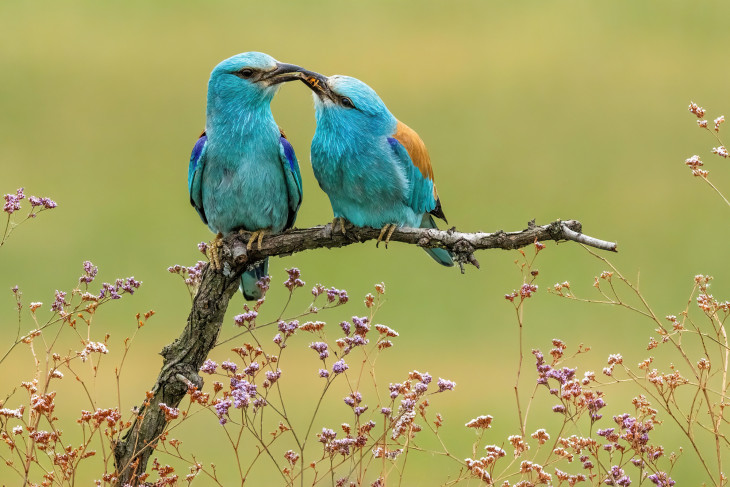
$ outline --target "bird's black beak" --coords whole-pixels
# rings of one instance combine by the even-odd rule
[[[321,74],[303,69],[299,74],[299,79],[306,85],[316,94],[322,99],[334,99],[333,94],[327,82],[328,78]]]
[[[260,80],[269,85],[273,85],[298,79],[302,79],[301,73],[305,71],[302,67],[296,65],[283,63],[277,63],[276,68],[273,70],[265,73]]]

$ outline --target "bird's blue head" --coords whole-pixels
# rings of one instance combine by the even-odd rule
[[[215,111],[244,106],[251,108],[269,105],[282,82],[300,79],[302,68],[290,64],[280,63],[267,54],[258,52],[248,52],[233,56],[219,63],[212,71],[208,85],[208,109]]]
[[[391,135],[396,127],[397,121],[374,90],[363,82],[353,77],[338,75],[327,77],[311,71],[303,71],[299,74],[302,80],[314,93],[315,112],[318,126],[331,128],[337,130],[346,130],[355,133],[373,135]]]

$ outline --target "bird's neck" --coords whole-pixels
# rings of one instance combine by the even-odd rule
[[[208,99],[206,126],[206,132],[209,142],[224,141],[234,145],[241,146],[241,142],[262,137],[272,137],[278,135],[278,128],[273,117],[270,106],[270,100],[252,100],[248,102],[237,99],[232,100],[218,97],[220,98]]]

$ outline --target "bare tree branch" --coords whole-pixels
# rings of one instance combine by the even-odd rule
[[[229,300],[237,290],[240,276],[250,263],[269,257],[322,248],[333,248],[376,239],[380,233],[379,229],[346,226],[344,234],[339,228],[333,233],[332,224],[304,229],[297,229],[265,238],[260,249],[255,244],[250,251],[245,248],[250,233],[232,234],[224,238],[221,254],[222,269],[218,271],[206,267],[186,325],[180,337],[162,350],[163,366],[154,385],[138,412],[137,417],[122,439],[117,442],[114,449],[118,485],[140,485],[139,475],[145,472],[148,460],[166,426],[165,414],[160,408],[161,402],[170,407],[177,407],[191,386],[201,388],[204,380],[197,373],[216,342]],[[466,263],[480,266],[473,253],[477,250],[498,248],[507,250],[524,247],[538,241],[557,240],[571,240],[602,249],[616,251],[616,244],[580,234],[582,224],[576,220],[558,221],[539,226],[531,221],[525,230],[514,232],[464,233],[451,230],[397,228],[389,241],[406,243],[423,247],[448,249],[453,252],[458,263],[462,266]]]

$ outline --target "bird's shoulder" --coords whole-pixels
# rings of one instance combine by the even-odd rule
[[[434,176],[429,154],[424,142],[414,130],[402,122],[397,121],[395,132],[390,136],[399,142],[406,150],[414,166],[416,166],[424,177],[432,181],[434,180]]]

